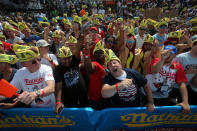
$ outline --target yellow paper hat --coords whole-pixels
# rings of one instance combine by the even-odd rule
[[[2,39],[6,40],[6,37],[2,34],[0,34],[0,38],[4,38]]]
[[[106,63],[107,64],[112,60],[116,60],[120,63],[122,62],[120,60],[111,49],[105,49],[105,53],[104,51]]]
[[[134,17],[134,20],[139,21],[140,19],[140,17]]]
[[[52,22],[57,22],[55,23],[59,22],[54,18],[52,18]]]
[[[81,21],[84,21],[88,19],[87,15],[83,15],[81,19],[83,20]]]
[[[161,22],[157,23],[157,28],[158,28],[163,25],[167,26],[168,28],[168,23],[165,21],[159,21]]]
[[[93,21],[93,24],[96,25],[100,25],[100,21],[97,19]]]
[[[19,22],[18,24],[18,28],[21,32],[22,31],[26,29],[30,30],[25,23]]]
[[[16,56],[14,55],[0,54],[0,62],[5,62],[11,64],[15,64],[18,60]]]
[[[145,37],[144,42],[145,43],[146,42],[147,43],[151,43],[152,45],[154,38],[154,37],[149,34]]]
[[[63,19],[63,23],[69,25],[70,27],[71,29],[72,27],[72,25],[68,19]]]
[[[43,17],[43,20],[48,21],[47,17],[45,17],[47,16]]]
[[[61,18],[58,16],[57,15],[56,20],[59,20]]]
[[[58,57],[62,58],[66,58],[72,56],[72,53],[69,47],[67,47],[63,46],[63,47],[59,49],[58,56]]]
[[[12,20],[9,20],[9,23],[13,25],[18,26],[18,24]]]
[[[139,26],[139,28],[147,28],[147,22],[144,18],[144,20],[142,20]]]
[[[17,52],[21,50],[25,50],[31,48],[30,46],[22,45],[16,44],[12,44],[11,49],[15,52]]]
[[[81,25],[82,24],[81,19],[80,17],[76,15],[76,17],[75,15],[73,21],[79,23]]]
[[[189,21],[191,24],[196,24],[197,22],[197,17],[194,18]]]
[[[132,25],[131,27],[129,27],[128,31],[128,35],[134,35],[132,36],[136,35],[134,33],[134,29]]]
[[[168,34],[168,38],[176,38],[180,39],[184,34],[184,31],[182,30],[178,30],[180,31],[171,32]]]
[[[39,26],[42,26],[44,24],[50,26],[50,24],[51,23],[47,22],[40,21],[39,24]]]
[[[52,37],[57,38],[61,38],[60,31],[59,30],[55,30],[52,35]]]
[[[119,18],[118,17],[117,22],[123,22],[123,18]]]
[[[63,16],[66,17],[67,17],[67,13],[64,13]]]
[[[105,52],[104,45],[104,43],[100,41],[95,45],[95,47],[93,51],[93,55],[96,51],[101,50],[104,52]]]
[[[69,36],[69,41],[67,41],[71,44],[77,44],[77,39],[75,37],[71,36]]]
[[[190,32],[197,32],[197,26],[193,27],[190,29]]]
[[[3,27],[4,30],[7,30],[16,31],[11,25],[7,24],[6,23]]]
[[[97,7],[97,5],[95,4],[93,4],[93,7]]]
[[[31,60],[38,57],[40,54],[39,53],[39,49],[36,47],[30,47],[32,48],[21,50],[19,50],[16,52],[15,53],[20,62],[30,61]]]

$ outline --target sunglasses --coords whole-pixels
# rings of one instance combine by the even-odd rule
[[[127,41],[128,44],[134,44],[136,42],[133,40],[131,41]]]
[[[167,29],[167,26],[161,26],[158,28],[163,29]]]

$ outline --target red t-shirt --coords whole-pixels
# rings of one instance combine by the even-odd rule
[[[159,58],[154,58],[156,59],[153,59],[148,70],[148,74],[146,76],[147,79],[149,84],[150,84],[153,94],[153,98],[167,98],[169,94],[169,93],[176,83],[177,84],[183,82],[188,82],[187,78],[186,77],[185,73],[180,63],[172,62],[172,64],[168,66],[162,66],[162,67],[159,72],[160,73],[153,74],[151,73],[151,69],[158,61],[159,63]]]
[[[96,69],[90,74],[90,78],[89,91],[89,96],[90,100],[98,101],[102,99],[101,91],[102,87],[102,78],[106,75],[105,70],[105,68],[97,62],[95,61],[91,62],[96,66]]]

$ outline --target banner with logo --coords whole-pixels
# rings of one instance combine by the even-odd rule
[[[58,115],[54,115],[54,108],[17,108],[4,110],[0,109],[0,131],[46,131],[107,131],[126,131],[131,130],[150,131],[148,130],[155,131],[162,131],[167,129],[171,131],[188,131],[193,131],[197,130],[197,106],[191,106],[191,113],[187,114],[181,113],[181,106],[164,106],[162,107],[156,107],[155,112],[148,112],[146,107],[127,108],[110,108],[99,111],[95,111],[90,108],[66,108]]]

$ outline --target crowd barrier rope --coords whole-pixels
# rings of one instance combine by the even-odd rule
[[[109,108],[98,111],[94,110],[91,108],[66,108],[58,115],[54,115],[54,108],[22,108],[4,109],[0,109],[0,114],[4,115],[0,119],[0,131],[58,131],[92,131],[116,131],[121,130],[119,131],[125,130],[123,131],[132,130],[153,130],[157,131],[162,130],[162,131],[169,130],[175,131],[193,130],[197,130],[197,106],[191,105],[191,113],[187,114],[181,113],[181,106],[164,106],[156,107],[154,112],[148,112],[146,107],[141,107],[119,108]]]

